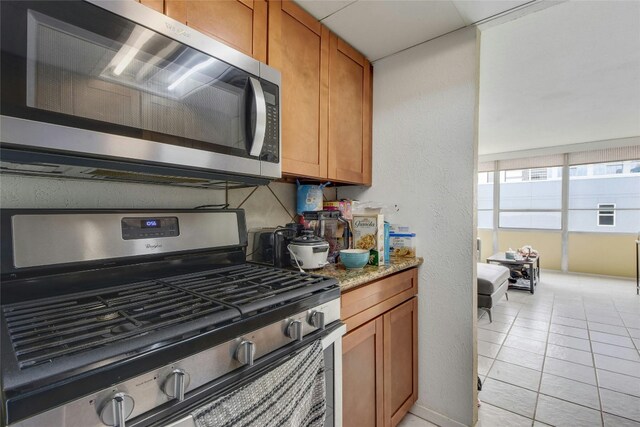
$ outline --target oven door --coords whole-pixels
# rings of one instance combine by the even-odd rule
[[[205,406],[216,399],[230,393],[240,387],[249,383],[278,366],[317,340],[322,340],[324,354],[327,408],[325,422],[325,427],[342,427],[342,337],[346,331],[346,326],[339,321],[329,325],[325,331],[317,331],[306,336],[303,341],[291,344],[258,359],[254,366],[241,369],[233,372],[215,381],[189,393],[184,401],[165,408],[142,415],[126,423],[127,427],[196,427],[194,419],[190,414],[199,408]]]
[[[73,0],[61,2],[33,1],[0,1],[1,28],[2,142],[11,145],[26,146],[45,151],[60,151],[92,157],[140,161],[258,176],[265,175],[261,163],[279,165],[279,75],[263,64],[134,1],[88,1]],[[279,177],[279,168],[271,168],[275,177]]]

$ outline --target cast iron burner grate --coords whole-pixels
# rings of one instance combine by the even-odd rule
[[[47,299],[3,306],[3,314],[19,367],[23,369],[51,362],[63,357],[97,349],[142,337],[161,330],[175,328],[177,337],[203,328],[212,330],[217,326],[259,310],[264,311],[303,297],[327,286],[327,278],[248,264],[112,287],[95,292],[69,295],[62,298]]]

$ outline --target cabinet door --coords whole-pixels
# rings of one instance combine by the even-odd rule
[[[417,298],[415,297],[383,315],[384,327],[384,427],[395,427],[406,414],[417,399]]]
[[[165,0],[165,13],[169,16],[228,45],[261,61],[266,62],[267,24],[267,5],[265,0]]]
[[[165,12],[164,11],[164,0],[139,0],[140,3],[157,11],[161,13]]]
[[[328,154],[328,178],[337,181],[371,185],[371,108],[372,72],[370,63],[358,52],[335,35],[331,33],[330,44],[329,83],[329,131]]]
[[[278,0],[269,2],[269,64],[282,72],[282,116],[281,120],[282,132],[282,173],[296,176],[304,176],[322,179],[327,177],[327,130],[328,96],[329,31],[313,17],[291,1],[282,1]]]
[[[382,339],[383,323],[382,316],[367,323],[343,337],[343,427],[383,427],[383,382],[383,343]]]

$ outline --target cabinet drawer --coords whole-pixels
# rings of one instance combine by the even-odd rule
[[[370,283],[345,293],[341,296],[341,318],[347,326],[347,330],[349,331],[380,315],[417,294],[417,267],[398,273]]]

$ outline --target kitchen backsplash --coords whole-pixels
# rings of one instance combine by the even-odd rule
[[[2,190],[0,194],[0,205],[4,208],[132,208],[192,208],[199,205],[225,203],[225,190],[194,189],[155,185],[109,182],[99,182],[84,180],[57,179],[21,176],[3,175],[0,179]],[[262,227],[273,227],[291,222],[296,214],[296,184],[273,182],[267,186],[251,187],[229,190],[227,200],[230,208],[245,208],[248,229]],[[325,200],[336,199],[336,188],[324,188]]]
[[[296,184],[273,182],[266,186],[253,187],[229,190],[227,202],[230,208],[245,208],[247,225],[248,229],[263,227],[273,227],[279,225],[283,225],[292,221],[296,214]],[[325,200],[330,200],[336,197],[336,189],[330,187],[324,189]]]
[[[0,207],[5,208],[44,208],[53,209],[88,208],[92,209],[101,208],[109,209],[122,208],[192,208],[200,205],[211,204],[223,204],[225,200],[225,190],[183,188],[159,185],[79,180],[7,175],[2,174],[0,178]]]

